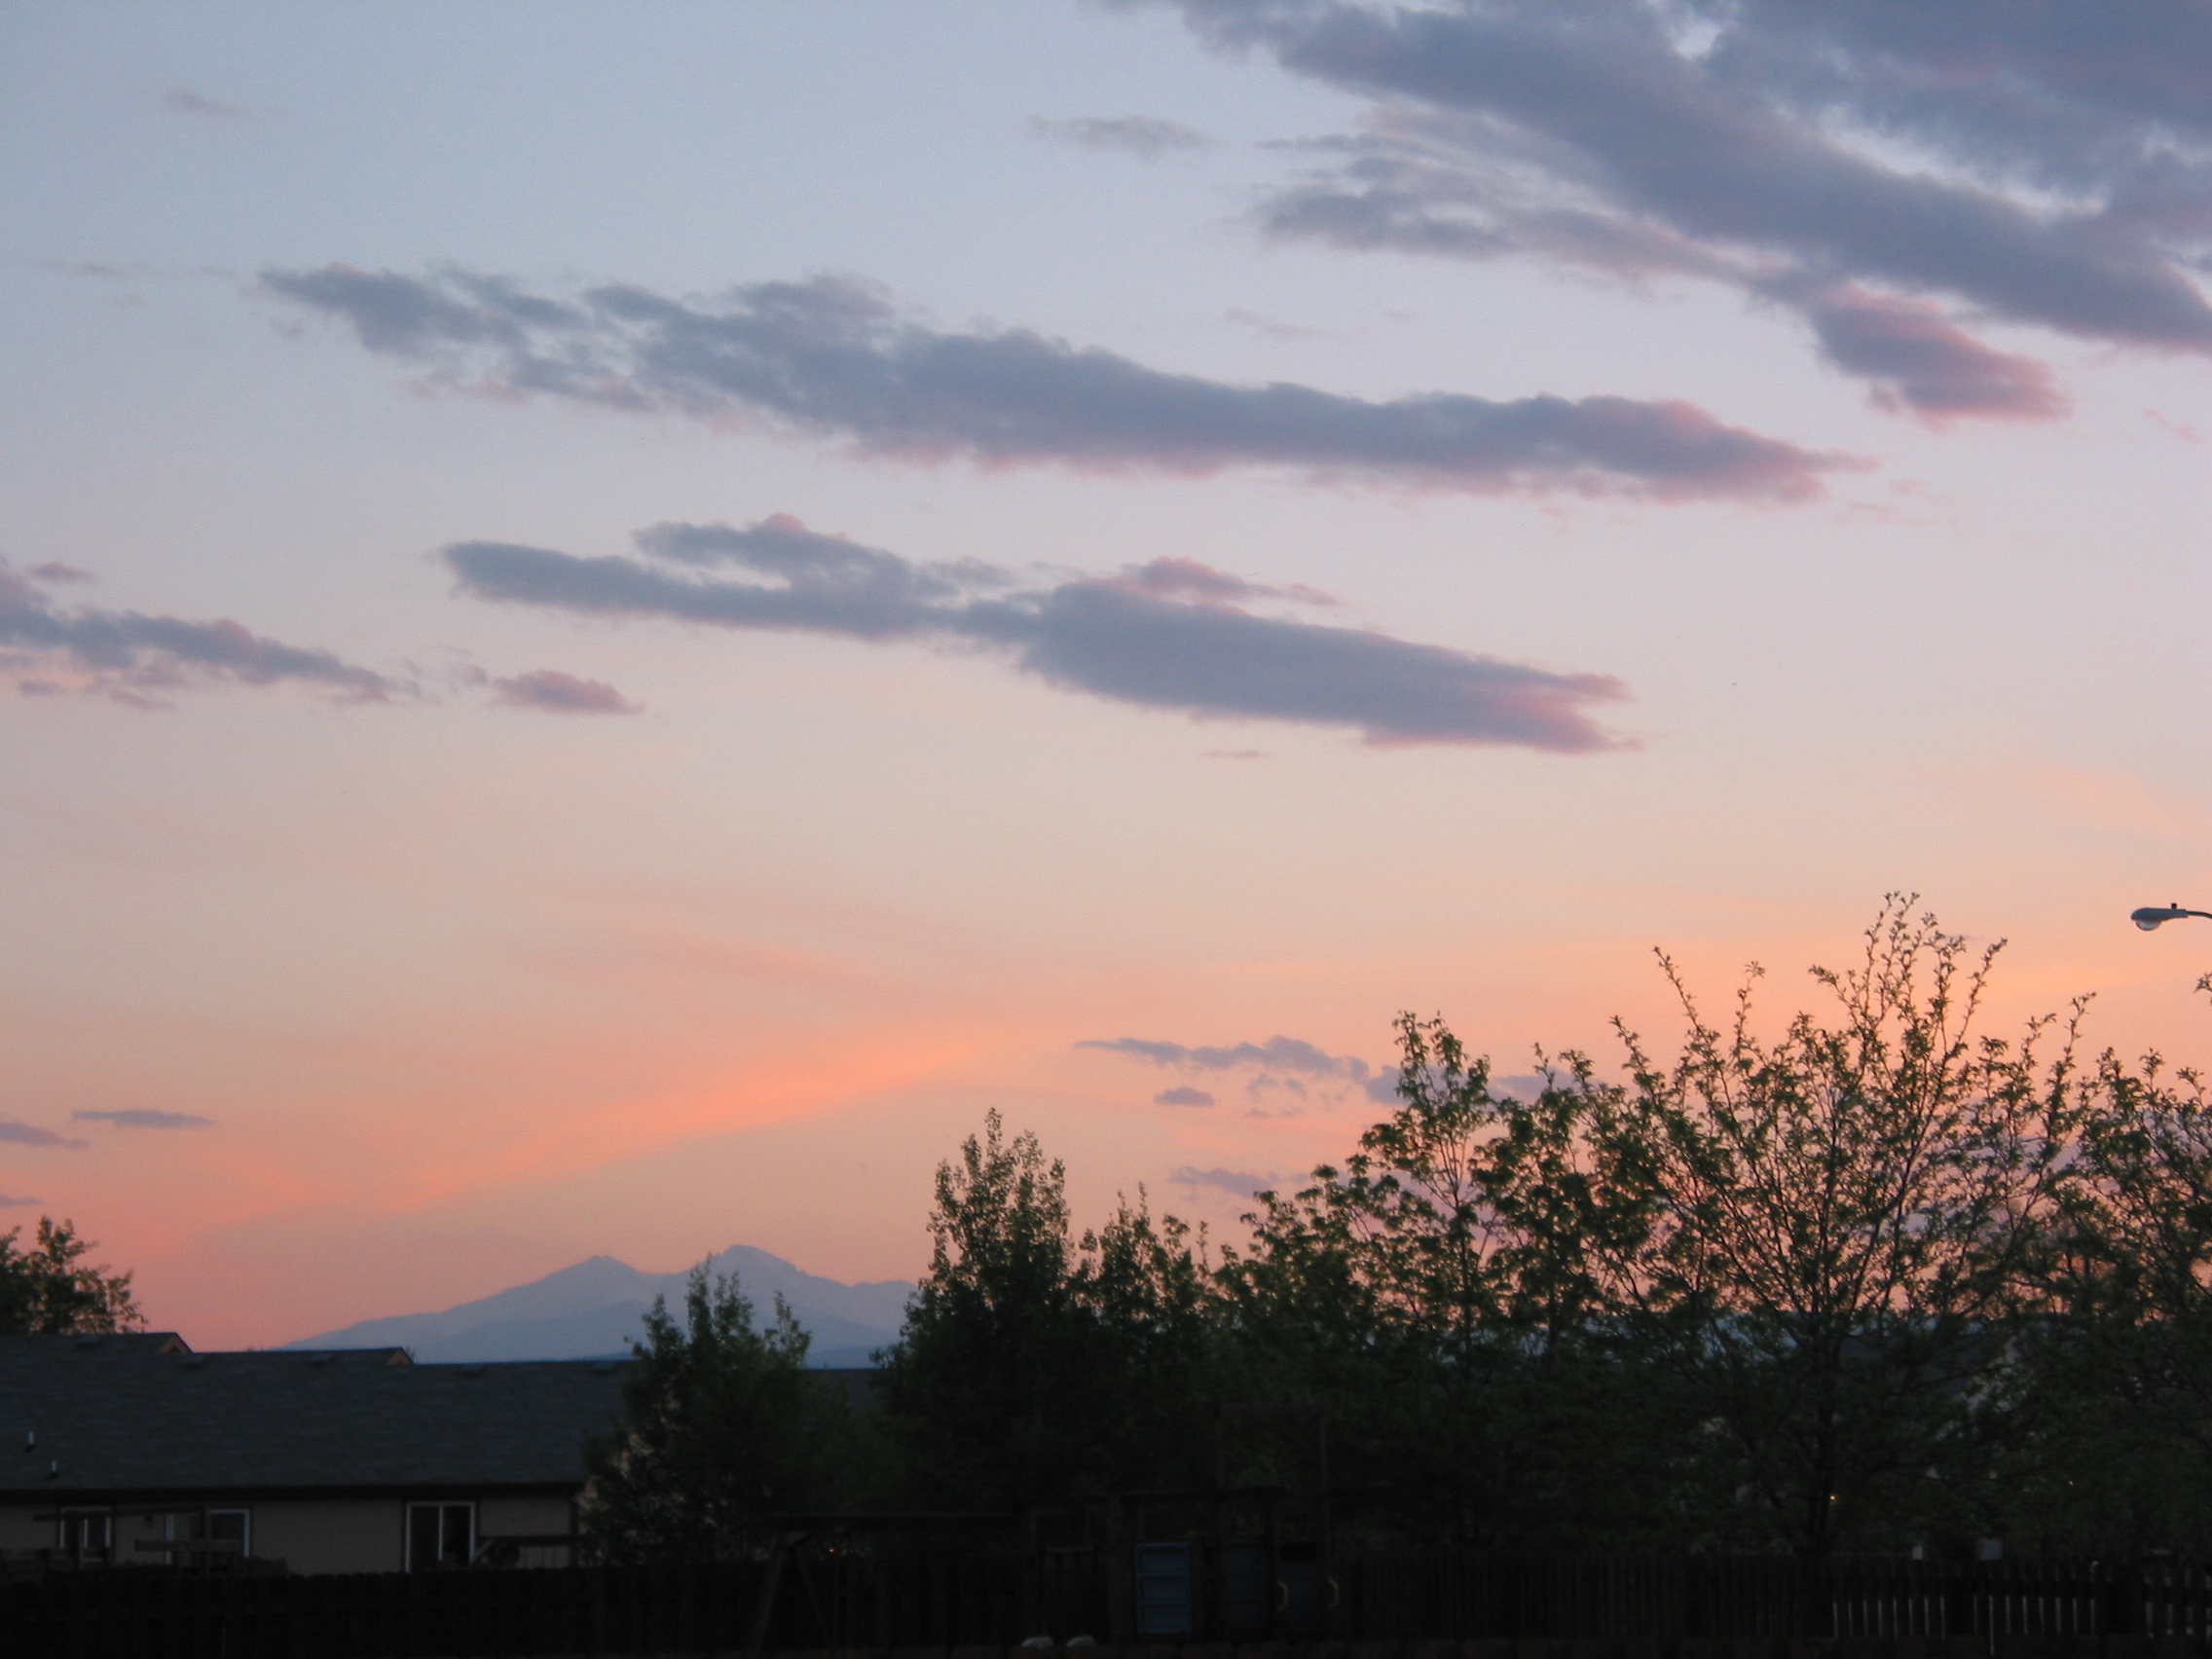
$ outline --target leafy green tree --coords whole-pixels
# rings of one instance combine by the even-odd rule
[[[880,1374],[876,1394],[910,1497],[937,1507],[1009,1510],[1081,1492],[1146,1484],[1192,1484],[1203,1475],[1203,1431],[1197,1428],[1210,1286],[1187,1227],[1124,1202],[1102,1231],[1072,1238],[1062,1163],[1047,1159],[1033,1133],[1008,1137],[996,1111],[936,1177],[932,1263]]]
[[[2085,1101],[2066,1225],[2053,1235],[2046,1266],[2049,1311],[2031,1326],[2039,1435],[2015,1468],[2014,1524],[2052,1550],[2122,1557],[2158,1546],[2203,1553],[2212,1541],[2212,1105],[2200,1076],[2186,1069],[2169,1076],[2156,1053],[2132,1069],[2107,1051]]]
[[[1399,1108],[1368,1130],[1343,1167],[1325,1165],[1296,1194],[1262,1193],[1249,1246],[1226,1252],[1221,1278],[1249,1396],[1291,1396],[1327,1413],[1339,1466],[1388,1470],[1403,1492],[1396,1528],[1419,1539],[1585,1547],[1653,1542],[1663,1529],[1651,1452],[1671,1441],[1650,1389],[1624,1387],[1607,1348],[1591,1259],[1599,1241],[1634,1225],[1634,1215],[1600,1209],[1582,1151],[1589,1068],[1570,1056],[1532,1102],[1493,1095],[1486,1060],[1469,1056],[1444,1022],[1400,1017]]]
[[[1206,1264],[1203,1238],[1171,1214],[1154,1219],[1141,1187],[1134,1206],[1121,1199],[1105,1226],[1082,1238],[1074,1277],[1076,1297],[1086,1318],[1096,1382],[1089,1408],[1095,1427],[1090,1479],[1100,1489],[1191,1487],[1207,1480],[1213,1447],[1206,1410],[1220,1391],[1215,1336],[1218,1296]]]
[[[1401,1019],[1400,1108],[1363,1136],[1355,1156],[1290,1198],[1265,1194],[1248,1251],[1228,1253],[1225,1279],[1241,1344],[1331,1408],[1371,1464],[1391,1469],[1409,1493],[1408,1522],[1431,1534],[1558,1545],[1787,1549],[1807,1558],[1988,1528],[2004,1502],[1995,1474],[2036,1420],[2023,1405],[2037,1266],[2071,1201],[2078,1126],[2102,1083],[2077,1074],[2072,1027],[2033,1020],[2017,1043],[1977,1030],[1991,961],[1893,897],[1851,969],[1813,973],[1834,1001],[1831,1014],[1797,1014],[1770,1040],[1754,1029],[1748,980],[1726,1030],[1709,1023],[1669,961],[1688,1031],[1671,1059],[1623,1026],[1629,1083],[1602,1083],[1582,1056],[1564,1055],[1533,1101],[1501,1099],[1443,1022]]]
[[[1670,960],[1685,1033],[1668,1053],[1622,1025],[1626,1081],[1604,1082],[1582,1055],[1562,1055],[1531,1099],[1503,1097],[1443,1021],[1402,1016],[1397,1108],[1296,1192],[1259,1194],[1249,1237],[1213,1271],[1182,1224],[1124,1204],[1100,1233],[1072,1238],[1062,1167],[992,1117],[938,1173],[932,1266],[883,1375],[884,1416],[910,1490],[955,1507],[1009,1508],[1084,1490],[1202,1484],[1210,1472],[1214,1404],[1304,1407],[1326,1419],[1337,1479],[1396,1488],[1356,1524],[1368,1535],[1550,1548],[1686,1548],[1790,1552],[1809,1565],[1839,1551],[1959,1546],[1988,1534],[2107,1556],[2159,1546],[2212,1547],[2212,1098],[2194,1074],[2077,1057],[2083,1004],[2002,1037],[1983,1029],[1996,946],[1977,951],[1893,895],[1847,968],[1812,970],[1826,1006],[1773,1024],[1754,1018],[1754,966],[1725,1022],[1710,1022]],[[1295,1452],[1255,1431],[1233,1479],[1303,1484]]]
[[[939,1492],[949,1508],[1013,1508],[1066,1488],[1081,1478],[1083,1429],[1076,1402],[1089,1389],[1084,1325],[1073,1285],[1064,1165],[1046,1159],[1033,1133],[1007,1139],[996,1111],[988,1114],[983,1138],[967,1137],[959,1164],[941,1163],[937,1171],[931,1268],[908,1309],[900,1339],[885,1354],[877,1390],[886,1422],[903,1454],[904,1473],[914,1493]]]
[[[34,1245],[26,1250],[18,1242],[20,1228],[0,1235],[0,1335],[61,1335],[120,1332],[143,1328],[145,1321],[131,1295],[131,1272],[113,1273],[107,1268],[83,1262],[94,1244],[76,1235],[71,1221],[42,1217],[37,1225]]]
[[[632,1344],[634,1364],[624,1385],[624,1422],[620,1433],[588,1449],[589,1481],[579,1514],[582,1530],[601,1559],[626,1563],[728,1560],[755,1555],[771,1540],[774,1515],[820,1512],[834,1502],[851,1427],[841,1393],[804,1367],[809,1339],[779,1297],[772,1323],[760,1327],[735,1274],[710,1279],[704,1265],[689,1275],[681,1324],[658,1297],[645,1317],[645,1341]]]
[[[1699,1450],[1736,1504],[1714,1514],[1717,1542],[1783,1546],[1811,1559],[1843,1547],[1896,1547],[1929,1531],[1987,1525],[1995,1452],[2019,1429],[2015,1292],[2065,1206],[2081,1103],[2069,1023],[2047,1061],[2040,1052],[2051,1022],[2033,1020],[2017,1043],[1975,1030],[1996,944],[1978,954],[1894,897],[1868,932],[1862,961],[1845,971],[1813,970],[1835,1003],[1828,1020],[1799,1013],[1772,1042],[1753,1034],[1749,980],[1726,1032],[1708,1025],[1671,965],[1689,1031],[1677,1058],[1664,1063],[1624,1027],[1633,1085],[1606,1097],[1609,1121],[1592,1125],[1601,1204],[1616,1201],[1646,1219],[1627,1248],[1606,1244],[1608,1289],[1638,1361],[1684,1388],[1706,1429]]]

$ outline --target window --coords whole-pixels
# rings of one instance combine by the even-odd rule
[[[210,1539],[236,1541],[239,1555],[251,1554],[250,1511],[240,1510],[211,1510],[206,1517],[205,1536]]]
[[[406,1568],[411,1572],[468,1566],[474,1551],[474,1504],[469,1502],[420,1502],[407,1505]]]
[[[106,1560],[112,1547],[113,1530],[113,1514],[107,1511],[64,1512],[58,1517],[56,1547],[79,1563]]]

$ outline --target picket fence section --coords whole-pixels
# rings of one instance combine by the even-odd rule
[[[1036,1554],[794,1553],[774,1579],[760,1565],[316,1576],[189,1574],[143,1568],[61,1573],[0,1585],[0,1655],[61,1659],[463,1659],[520,1656],[771,1652],[821,1659],[991,1659],[1032,1637],[1095,1636],[1098,1647],[1070,1649],[1064,1659],[2212,1659],[2212,1576],[2194,1565],[1841,1560],[1809,1571],[1784,1559],[1393,1551],[1337,1560],[1311,1628],[1285,1628],[1286,1594],[1271,1604],[1194,1595],[1192,1626],[1181,1641],[1134,1643],[1131,1574],[1113,1551],[1057,1550]],[[1236,1606],[1248,1629],[1224,1623]]]
[[[1726,1641],[1784,1638],[1918,1640],[2070,1637],[2212,1637],[2212,1574],[2194,1565],[1838,1559],[1809,1570],[1785,1559],[1689,1556],[1403,1552],[1357,1557],[1345,1564],[1341,1620],[1329,1634],[1363,1637],[1537,1638],[1567,1640]]]

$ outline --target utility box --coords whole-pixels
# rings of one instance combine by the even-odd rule
[[[1187,1638],[1195,1634],[1196,1597],[1194,1547],[1189,1541],[1137,1544],[1134,1549],[1136,1632],[1140,1638]]]

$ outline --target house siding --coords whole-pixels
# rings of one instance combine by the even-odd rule
[[[253,1553],[259,1558],[283,1562],[289,1571],[310,1574],[397,1571],[403,1567],[404,1505],[396,1498],[375,1497],[317,1500],[278,1499],[253,1504],[254,1525]]]
[[[282,1563],[291,1572],[309,1574],[398,1571],[403,1570],[407,1502],[429,1495],[448,1502],[470,1497],[466,1493],[440,1488],[437,1492],[319,1497],[216,1495],[207,1499],[208,1508],[245,1509],[251,1516],[251,1552],[258,1559]],[[560,1535],[571,1531],[572,1496],[566,1492],[540,1494],[497,1494],[475,1498],[477,1537]],[[168,1494],[121,1504],[113,1510],[114,1558],[120,1564],[164,1565],[166,1552],[134,1548],[139,1541],[166,1541],[164,1512],[198,1506],[195,1494]],[[56,1538],[55,1504],[48,1502],[0,1505],[0,1552],[18,1558],[54,1548]],[[517,1566],[525,1567],[571,1566],[567,1547],[539,1545],[524,1549]],[[68,1508],[97,1510],[105,1506],[79,1500]]]

